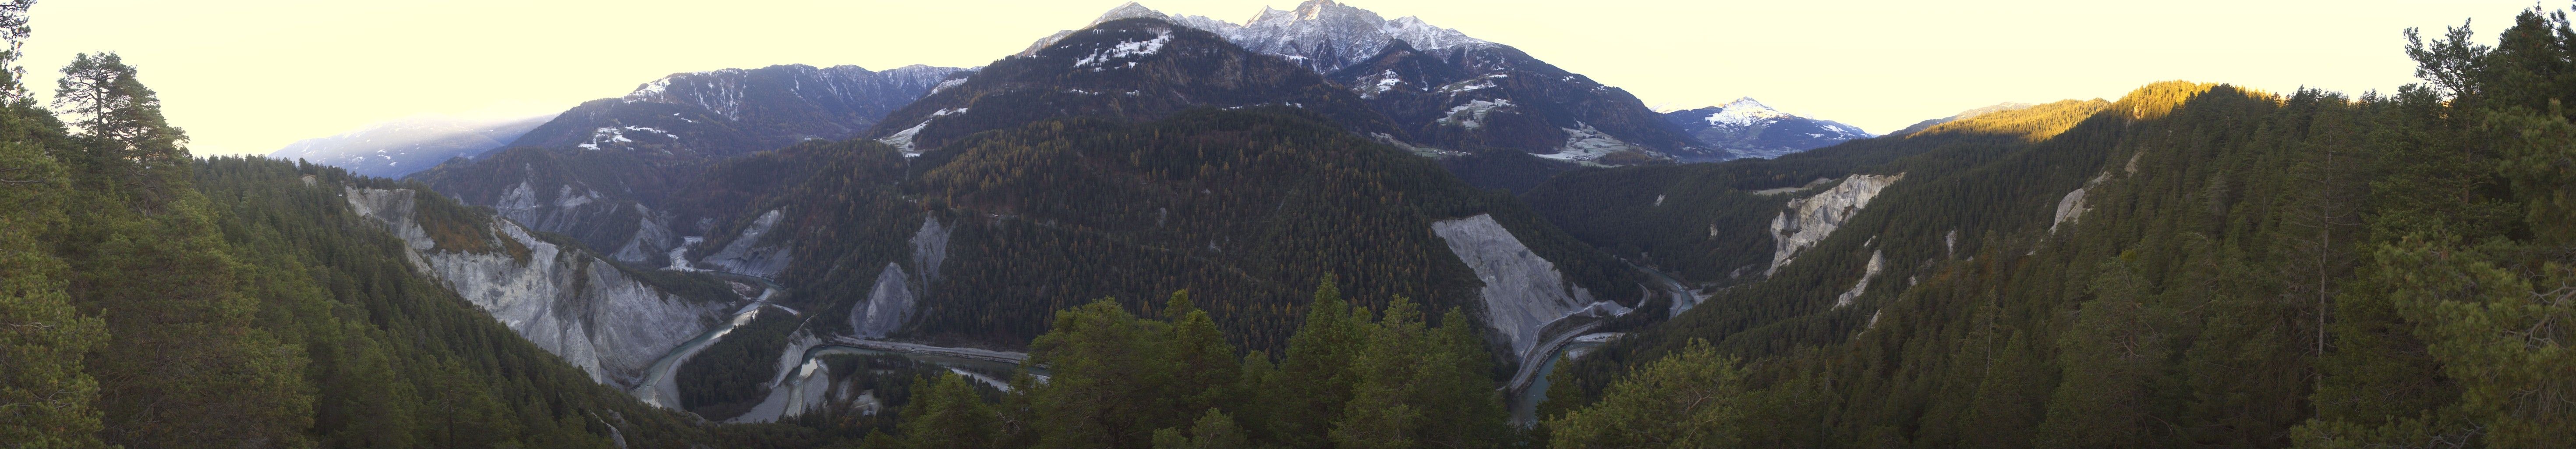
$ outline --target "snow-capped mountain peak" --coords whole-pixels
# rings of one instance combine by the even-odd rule
[[[1095,25],[1109,21],[1132,18],[1145,18],[1168,19],[1168,16],[1160,12],[1144,6],[1136,2],[1128,2],[1108,11],[1091,23]]]
[[[1666,120],[1699,140],[1748,157],[1768,158],[1830,145],[1848,140],[1874,137],[1859,128],[1837,122],[1800,116],[1778,110],[1750,97],[1743,97],[1719,106],[1664,113]]]
[[[1710,126],[1723,126],[1747,127],[1764,120],[1786,118],[1796,118],[1797,116],[1779,111],[1749,97],[1744,97],[1719,107],[1716,111],[1707,115],[1703,120]]]
[[[1320,73],[1330,73],[1376,55],[1395,41],[1403,41],[1422,51],[1490,44],[1455,30],[1433,26],[1414,16],[1388,20],[1371,11],[1328,0],[1307,0],[1290,11],[1267,7],[1242,24],[1201,16],[1172,16],[1131,1],[1112,9],[1093,21],[1091,25],[1127,18],[1155,18],[1214,33],[1253,52],[1279,55],[1299,62]],[[1021,54],[1025,56],[1064,38],[1071,31],[1062,31],[1040,41]]]

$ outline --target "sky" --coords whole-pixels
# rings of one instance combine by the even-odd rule
[[[501,118],[552,114],[591,99],[620,96],[642,83],[673,73],[782,64],[855,65],[879,70],[913,64],[983,66],[1057,30],[1079,27],[1125,0],[733,0],[720,2],[648,0],[42,0],[31,10],[33,33],[22,60],[35,93],[49,99],[58,68],[80,52],[117,51],[158,94],[168,118],[192,137],[191,150],[198,155],[265,154],[301,139],[338,134],[388,120],[425,116]],[[2309,86],[2355,94],[2415,83],[2400,32],[2412,26],[2437,31],[2472,18],[2486,40],[2532,0],[2173,0],[2114,2],[2047,0],[1680,0],[1353,0],[1345,2],[1393,18],[1411,15],[1477,38],[1512,45],[1542,60],[1630,92],[1657,110],[1711,106],[1748,96],[1788,112],[1849,123],[1877,133],[1995,103],[2117,97],[2145,83],[2174,79],[2230,83],[2279,93]],[[1169,13],[1242,21],[1267,6],[1291,10],[1295,0],[1149,0],[1142,4]]]

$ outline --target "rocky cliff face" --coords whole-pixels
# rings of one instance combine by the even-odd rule
[[[1792,262],[1797,254],[1821,241],[1866,206],[1882,189],[1902,179],[1904,174],[1893,175],[1852,175],[1835,187],[1809,197],[1791,200],[1785,211],[1772,222],[1770,229],[1776,240],[1773,262],[1765,275],[1776,273],[1778,269]]]
[[[918,299],[928,296],[928,289],[938,275],[939,265],[945,262],[951,227],[943,225],[936,217],[927,218],[909,242],[913,250],[910,260],[913,270],[906,270],[901,264],[889,262],[880,272],[866,303],[853,309],[849,320],[855,336],[862,338],[879,338],[899,330],[908,323],[918,307]]]
[[[2049,231],[2053,235],[2060,227],[2076,221],[2089,209],[2086,203],[2089,190],[2098,186],[2109,179],[2110,173],[2106,172],[2088,181],[2083,187],[2076,189],[2063,196],[2057,205]],[[2134,157],[2130,167],[2134,167]],[[2130,172],[2135,173],[2133,168]]]
[[[416,212],[419,192],[407,189],[348,189],[344,193],[349,205],[356,213],[382,223],[407,244],[406,254],[418,270],[432,276],[527,339],[589,373],[598,382],[630,388],[661,354],[701,333],[723,317],[725,303],[685,299],[639,281],[596,254],[538,239],[513,221],[495,219],[461,237],[444,234],[438,238],[483,240],[492,249],[473,251],[445,247],[427,231]]]
[[[771,242],[765,241],[782,218],[784,211],[773,209],[762,214],[736,238],[719,251],[702,259],[700,263],[718,271],[768,278],[774,278],[780,272],[786,269],[793,259],[789,245],[784,242]]]
[[[1884,259],[1881,251],[1873,251],[1872,256],[1865,266],[1863,276],[1851,289],[1839,295],[1834,303],[1834,307],[1839,308],[1848,306],[1861,295],[1865,293],[1872,281],[1881,274],[1884,268]]]
[[[1625,314],[1629,309],[1614,302],[1596,300],[1587,289],[1570,284],[1553,263],[1536,255],[1516,237],[1489,215],[1480,214],[1473,217],[1435,222],[1431,228],[1485,285],[1479,290],[1486,324],[1502,337],[1520,360],[1528,360],[1543,341],[1577,332],[1571,327],[1559,325],[1569,319],[1604,318]]]

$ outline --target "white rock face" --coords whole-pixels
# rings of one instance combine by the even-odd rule
[[[348,204],[360,215],[379,221],[406,243],[406,255],[413,264],[536,345],[560,356],[600,382],[621,387],[632,387],[655,360],[672,348],[700,334],[723,316],[725,304],[696,304],[634,280],[598,255],[537,240],[515,222],[494,219],[488,230],[493,243],[519,245],[529,250],[524,257],[505,251],[482,253],[441,250],[414,218],[415,190],[345,189]]]
[[[775,374],[769,383],[770,391],[763,401],[741,415],[725,421],[729,423],[747,423],[774,422],[784,417],[793,416],[801,411],[803,407],[799,402],[811,394],[823,393],[823,386],[808,388],[809,383],[817,381],[828,385],[828,375],[816,379],[816,374],[822,374],[820,359],[807,357],[814,347],[823,344],[823,340],[810,333],[801,330],[792,335],[777,361]]]
[[[1487,325],[1509,339],[1510,348],[1525,361],[1537,345],[1551,336],[1542,334],[1555,322],[1572,317],[1610,317],[1627,313],[1629,309],[1609,301],[1596,301],[1586,289],[1571,284],[1552,262],[1538,256],[1489,215],[1480,214],[1469,218],[1440,221],[1432,224],[1433,230],[1464,263],[1473,270],[1483,284],[1479,292]]]
[[[1851,289],[1838,296],[1834,305],[1835,308],[1840,308],[1850,305],[1854,300],[1865,292],[1872,281],[1876,277],[1882,272],[1884,265],[1884,260],[1880,251],[1873,251],[1872,257],[1868,262],[1865,269],[1863,278],[1856,283]]]
[[[918,299],[927,295],[929,285],[937,279],[939,267],[945,259],[949,237],[953,229],[940,223],[936,217],[927,218],[910,241],[913,251],[911,262],[918,275],[912,273],[899,264],[889,262],[879,273],[866,304],[853,310],[849,320],[857,338],[879,338],[898,330],[908,322],[918,307]]]
[[[908,275],[899,264],[889,262],[880,272],[869,295],[867,303],[852,312],[851,323],[855,335],[862,338],[880,338],[899,328],[911,315],[913,305],[917,302],[912,290],[907,284]]]
[[[678,240],[673,232],[656,219],[649,209],[637,204],[638,209],[645,213],[638,220],[638,227],[633,237],[612,256],[614,260],[630,263],[644,263],[667,257],[670,251],[674,249],[668,242]]]
[[[1772,264],[1764,275],[1775,274],[1778,269],[1792,262],[1797,254],[1821,241],[1865,207],[1884,188],[1902,179],[1904,174],[1900,173],[1895,175],[1852,175],[1835,187],[1809,197],[1791,200],[1787,209],[1772,222],[1771,231],[1777,240]]]
[[[2049,233],[2054,234],[2061,226],[2078,220],[2089,208],[2086,204],[2089,189],[2093,188],[2108,180],[2110,174],[2106,172],[2088,181],[2085,186],[2074,190],[2063,196],[2057,206]]]
[[[783,217],[783,211],[774,209],[762,214],[749,226],[744,229],[741,235],[716,253],[699,261],[722,271],[766,278],[773,278],[787,267],[792,260],[789,247],[784,241],[773,244],[763,241]]]

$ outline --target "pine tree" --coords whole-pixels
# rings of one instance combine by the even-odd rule
[[[2059,341],[2059,362],[2063,367],[2062,379],[2048,401],[2047,416],[2037,430],[2034,446],[2047,448],[2134,447],[2154,445],[2151,389],[2167,354],[2162,337],[2151,327],[2149,306],[2141,300],[2147,286],[2123,264],[2106,264],[2092,289],[2098,298],[2083,304],[2073,326]]]
[[[1428,444],[1422,430],[1433,421],[1447,418],[1435,415],[1443,412],[1422,401],[1420,388],[1433,364],[1434,355],[1426,353],[1427,330],[1420,311],[1408,300],[1397,298],[1385,311],[1382,321],[1368,329],[1367,343],[1349,366],[1358,378],[1339,418],[1333,422],[1330,435],[1335,447],[1348,449],[1369,448],[1407,448]]]
[[[1172,322],[1162,346],[1168,353],[1168,363],[1174,375],[1167,395],[1183,399],[1179,403],[1183,409],[1202,409],[1239,406],[1239,396],[1235,384],[1240,377],[1240,369],[1234,347],[1226,341],[1225,336],[1208,313],[1197,308],[1190,300],[1186,290],[1173,294],[1164,312]]]
[[[1720,356],[1706,341],[1693,341],[1680,353],[1649,363],[1607,387],[1600,401],[1547,422],[1552,438],[1547,447],[1558,449],[1668,447],[1677,448],[1705,448],[1738,447],[1742,427],[1751,416],[1745,406],[1745,373],[1734,358]]]
[[[1172,426],[1184,419],[1170,406],[1180,399],[1167,396],[1172,370],[1158,353],[1158,328],[1128,313],[1113,299],[1103,299],[1078,308],[1058,313],[1054,328],[1031,343],[1031,362],[1048,367],[1052,378],[1029,394],[1041,446],[1059,447],[1143,448],[1150,445],[1153,430]]]
[[[42,234],[63,225],[62,203],[69,187],[60,168],[33,143],[0,141],[0,368],[0,411],[0,440],[31,447],[104,448],[96,433],[101,429],[100,413],[93,404],[97,395],[97,382],[84,370],[83,355],[108,340],[102,320],[78,313],[64,287],[65,263],[50,254],[39,240]],[[25,125],[27,120],[0,110],[0,126],[14,128]],[[23,18],[23,10],[0,11],[0,19]]]
[[[1177,429],[1159,429],[1155,435],[1154,449],[1249,449],[1254,447],[1234,419],[1215,409],[1210,409],[1191,426],[1186,435]]]
[[[132,196],[136,206],[148,210],[159,210],[159,204],[186,189],[190,157],[182,145],[188,140],[183,131],[166,123],[156,94],[138,80],[136,67],[125,64],[119,54],[110,52],[93,55],[82,53],[61,70],[64,76],[60,81],[52,105],[72,117],[71,125],[81,130],[79,145],[86,153],[83,160],[98,165],[94,170]]]
[[[915,384],[916,397],[903,411],[902,439],[905,447],[923,449],[992,447],[998,434],[999,418],[990,405],[986,404],[964,377],[953,373],[944,373],[926,384]]]
[[[1365,309],[1355,310],[1344,303],[1335,279],[1328,275],[1319,285],[1302,325],[1290,339],[1275,388],[1268,389],[1262,402],[1279,411],[1273,419],[1269,439],[1296,448],[1324,447],[1326,436],[1352,397],[1352,387],[1357,381],[1350,369],[1353,360],[1366,342],[1363,328]]]

